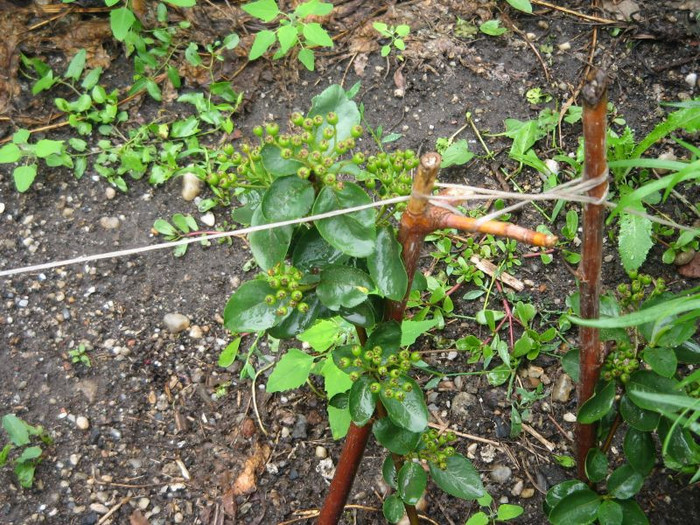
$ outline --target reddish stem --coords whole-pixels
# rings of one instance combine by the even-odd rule
[[[580,316],[585,319],[597,319],[599,315],[600,280],[602,260],[604,208],[601,204],[586,203],[583,212],[583,231],[582,260],[580,268]],[[602,176],[607,171],[606,152],[606,109],[607,103],[605,74],[599,71],[589,79],[582,91],[584,102],[583,114],[584,152],[584,181]],[[578,398],[579,408],[594,394],[595,386],[599,378],[604,355],[597,328],[581,326],[580,331],[580,382],[578,388]],[[589,450],[596,445],[596,424],[577,424],[576,429],[578,478],[586,481],[585,460]],[[607,190],[607,181],[604,181],[588,192],[591,197],[602,198]]]

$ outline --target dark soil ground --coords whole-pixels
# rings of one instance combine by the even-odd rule
[[[328,485],[328,458],[335,464],[342,444],[332,440],[325,414],[325,402],[306,387],[283,395],[266,395],[264,374],[255,383],[239,380],[240,361],[228,370],[217,367],[218,355],[231,339],[221,320],[222,307],[239,284],[255,273],[242,269],[252,256],[242,240],[234,237],[232,244],[190,249],[186,256],[175,260],[170,250],[4,278],[0,282],[0,408],[45,428],[54,440],[37,469],[34,488],[21,489],[9,467],[0,470],[0,523],[112,524],[229,523],[270,524],[300,522],[321,504]],[[249,63],[232,84],[246,94],[245,110],[234,119],[243,136],[270,115],[283,120],[292,110],[309,108],[310,97],[332,83],[363,84],[357,98],[364,103],[369,123],[404,135],[397,145],[430,151],[436,138],[450,136],[465,123],[464,112],[472,111],[481,132],[501,133],[505,118],[532,119],[542,107],[528,105],[523,93],[538,86],[560,106],[577,92],[589,57],[610,72],[610,100],[641,137],[665,114],[659,103],[697,96],[698,87],[687,83],[688,74],[700,73],[698,2],[637,1],[632,22],[620,22],[620,35],[575,16],[537,6],[532,16],[505,9],[518,31],[499,37],[460,38],[454,34],[456,18],[478,23],[506,8],[505,2],[426,0],[392,4],[349,2],[338,5],[340,15],[326,25],[339,36],[334,54],[320,57],[316,73],[303,72],[295,61]],[[6,165],[0,173],[0,270],[153,243],[152,222],[179,212],[197,214],[195,207],[181,198],[179,179],[156,189],[139,180],[124,194],[111,195],[104,180],[90,172],[79,182],[63,169],[42,169],[34,186],[25,194],[17,193]],[[491,388],[483,375],[467,375],[442,382],[427,395],[436,420],[463,434],[456,448],[472,458],[494,500],[522,505],[526,512],[516,523],[545,524],[541,506],[547,487],[574,475],[557,464],[552,454],[571,455],[575,392],[564,403],[550,398],[563,373],[557,359],[543,355],[532,364],[543,368],[544,397],[532,407],[531,431],[508,439],[509,406],[503,388]],[[659,464],[637,499],[654,524],[700,523],[698,488]],[[523,294],[545,311],[562,311],[565,298],[576,290],[574,277],[559,253],[546,269],[537,259],[528,259],[512,273],[529,284]],[[380,509],[385,488],[378,472],[384,453],[372,443],[362,465],[343,523],[384,523]],[[361,24],[372,18],[412,25],[403,63],[381,58],[375,37],[363,40]],[[7,137],[29,117],[43,118],[50,112],[51,96],[32,99],[26,81],[20,77],[21,90],[6,109],[2,131]],[[442,180],[498,187],[491,170],[508,161],[506,139],[492,136],[488,146],[499,153],[492,167],[481,161],[443,173]],[[423,513],[439,524],[463,524],[476,507],[447,496],[431,485]],[[667,277],[678,290],[698,284],[676,276],[673,268],[660,264],[661,248],[654,249],[643,271]],[[477,370],[448,346],[443,353],[431,353],[430,365],[446,371]],[[625,276],[613,246],[607,244],[604,286],[612,290]],[[130,83],[129,65],[114,41],[104,47],[114,57],[112,81],[123,86]],[[247,464],[254,467],[256,491],[234,498],[230,489]],[[482,327],[456,320],[440,336],[452,340],[469,333],[488,337]],[[186,315],[191,326],[175,334],[165,329],[164,316],[170,312]],[[134,122],[148,117],[157,109],[150,101],[139,99],[128,108]],[[573,1],[564,4],[576,11],[613,19],[616,14]],[[564,150],[574,152],[581,127],[564,125]],[[67,352],[85,343],[92,367],[72,362]],[[198,16],[224,11],[234,20],[240,10],[223,2],[207,6]],[[520,215],[519,223],[533,227],[543,220],[531,207]],[[38,29],[47,37],[62,30],[60,19]],[[61,68],[62,54],[47,44],[43,51]],[[469,313],[475,308],[455,294],[457,313]],[[524,171],[517,183],[537,188],[536,177]],[[474,133],[463,131],[474,152],[482,153]],[[420,351],[435,348],[435,341],[427,337],[417,343]],[[27,28],[50,15],[23,17]],[[549,43],[552,51],[535,56],[534,49]],[[226,220],[228,210],[216,210],[218,224]],[[233,72],[245,62],[231,55]],[[45,136],[66,139],[64,129]],[[532,386],[527,367],[520,380]],[[394,93],[406,81],[403,98]],[[620,445],[612,454],[621,461]],[[255,406],[265,431],[256,421]]]

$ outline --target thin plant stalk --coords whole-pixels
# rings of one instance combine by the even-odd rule
[[[582,91],[583,100],[584,168],[584,180],[594,179],[602,176],[607,172],[606,149],[606,113],[607,99],[605,74],[601,71],[596,71],[588,80]],[[582,260],[579,268],[580,286],[580,314],[583,319],[597,319],[599,315],[601,270],[602,261],[603,226],[605,209],[602,204],[586,203],[583,210],[583,227]],[[594,395],[595,386],[599,378],[605,353],[600,341],[598,328],[581,326],[579,331],[580,343],[580,381],[578,387],[578,399],[579,407]],[[577,455],[577,471],[579,479],[586,481],[585,462],[588,451],[596,445],[596,424],[577,424],[576,429]],[[589,196],[602,200],[607,192],[608,182],[605,180],[589,191]]]

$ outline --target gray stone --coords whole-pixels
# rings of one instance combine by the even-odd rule
[[[101,226],[105,229],[117,229],[120,225],[120,220],[116,217],[102,217],[99,222]]]
[[[465,419],[471,415],[471,409],[477,402],[477,397],[474,395],[467,392],[459,392],[453,399],[451,405],[451,411],[454,416],[461,419]]]
[[[497,483],[502,484],[506,482],[511,478],[512,472],[510,468],[506,466],[502,465],[496,465],[490,474],[492,480]]]

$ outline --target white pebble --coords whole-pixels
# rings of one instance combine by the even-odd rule
[[[576,415],[570,412],[568,412],[563,415],[564,422],[565,421],[571,423],[573,423],[577,421]]]
[[[569,42],[565,42],[558,45],[559,50],[563,52],[567,51],[571,49],[571,43]]]
[[[109,512],[109,508],[104,505],[100,503],[94,503],[90,505],[90,510],[91,510],[99,514],[105,514]]]
[[[182,314],[178,313],[169,313],[164,316],[163,322],[170,333],[178,333],[187,329],[190,325],[190,321],[188,317]]]
[[[75,421],[77,427],[81,430],[87,430],[90,426],[88,418],[84,416],[78,416]]]
[[[120,224],[120,220],[116,217],[102,217],[100,220],[100,224],[103,228],[108,229],[114,229],[118,228]]]
[[[697,73],[690,73],[685,77],[685,81],[691,89],[695,88],[697,83],[698,77]]]
[[[208,226],[212,227],[215,225],[216,219],[213,213],[212,212],[208,212],[200,217],[201,222]]]
[[[115,198],[116,194],[116,190],[112,187],[110,185],[105,191],[105,197],[109,200],[111,200]]]
[[[187,172],[182,177],[182,195],[183,199],[187,201],[191,201],[195,199],[199,194],[201,190],[202,185],[202,181],[193,173]]]
[[[316,457],[320,458],[321,459],[325,459],[328,455],[327,449],[324,447],[320,445],[316,447],[315,452]]]

